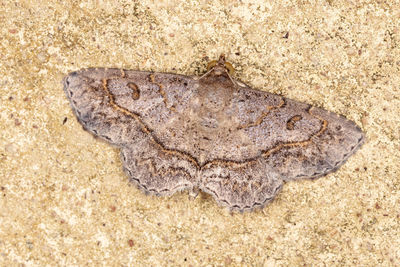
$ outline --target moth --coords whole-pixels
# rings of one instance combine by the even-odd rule
[[[145,192],[157,195],[171,195],[178,191],[187,190],[194,192],[200,190],[213,196],[218,203],[240,212],[263,207],[275,197],[286,181],[316,178],[336,170],[364,143],[364,134],[354,122],[332,112],[274,94],[254,89],[232,77],[233,67],[222,54],[219,60],[210,63],[207,72],[201,76],[188,76],[176,74],[107,68],[90,68],[70,73],[63,80],[64,90],[78,120],[87,131],[119,148],[124,169],[129,179]]]

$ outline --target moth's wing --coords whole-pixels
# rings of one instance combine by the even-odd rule
[[[184,106],[185,102],[176,103],[172,101],[175,97],[174,93],[178,92],[194,81],[189,77],[170,74],[156,73],[157,78],[172,80],[168,88],[164,88],[157,83],[153,73],[146,72],[98,68],[100,69],[86,69],[69,74],[64,80],[64,89],[70,101],[72,107],[78,120],[86,130],[107,141],[122,148],[121,155],[125,170],[132,180],[137,182],[139,186],[147,192],[159,194],[167,194],[179,190],[192,187],[192,181],[196,175],[196,161],[187,154],[165,147],[154,133],[154,129],[173,119],[177,113],[184,109],[180,104]],[[190,97],[190,91],[187,90],[185,97]],[[170,97],[166,102],[168,92]]]
[[[201,189],[213,195],[218,202],[227,206],[241,211],[261,207],[270,201],[277,193],[281,187],[283,182],[295,179],[320,177],[335,170],[347,160],[364,142],[364,134],[355,123],[334,113],[276,95],[251,89],[247,87],[241,87],[236,94],[229,111],[239,123],[238,131],[240,138],[234,141],[243,144],[238,146],[238,152],[242,150],[247,153],[238,153],[238,155],[251,155],[247,157],[243,156],[237,161],[227,159],[213,160],[203,166]]]
[[[122,148],[121,154],[124,170],[132,181],[137,184],[138,187],[147,193],[158,195],[170,195],[176,192],[188,189],[192,189],[196,184],[197,174],[197,169],[193,163],[188,160],[183,159],[182,156],[172,151],[162,149],[159,144],[155,143],[150,139],[142,139],[139,144],[127,146]]]
[[[239,163],[219,161],[204,166],[201,174],[202,180],[200,188],[203,191],[212,195],[216,200],[220,204],[228,207],[232,210],[243,211],[250,211],[256,208],[262,208],[273,199],[280,190],[283,184],[280,174],[271,169],[263,158],[245,163]]]
[[[185,101],[192,96],[190,89],[195,81],[188,76],[116,69],[93,68],[73,72],[64,78],[64,89],[78,120],[86,130],[115,145],[122,146],[128,143],[134,142],[141,133],[149,134],[153,133],[155,138],[162,138],[162,135],[170,135],[172,132],[160,131],[164,125],[172,121],[185,110],[186,106],[190,101]],[[164,87],[158,80],[169,86]]]
[[[121,74],[121,70],[115,69],[109,69],[100,68],[96,69],[85,69],[71,73],[64,78],[63,82],[64,86],[64,90],[70,102],[72,108],[78,120],[82,125],[84,129],[101,138],[115,145],[120,146],[129,142],[142,138],[146,135],[141,129],[140,125],[132,114],[122,112],[112,105],[113,100],[104,84],[104,80],[113,77],[119,77]]]
[[[249,139],[251,144],[250,148],[256,149],[259,158],[264,158],[268,169],[279,174],[282,180],[288,180],[306,178],[315,178],[326,174],[335,170],[347,160],[364,142],[364,134],[355,123],[334,113],[299,102],[266,92],[257,91],[247,87],[242,87],[238,94],[242,101],[235,106],[238,110],[239,119],[242,120],[240,130],[245,137]],[[249,102],[240,95],[248,95]],[[250,108],[256,105],[258,108]]]
[[[296,179],[311,178],[317,178],[338,169],[350,156],[356,152],[364,142],[365,138],[364,134],[358,126],[354,122],[347,119],[345,117],[323,109],[314,107],[307,107],[306,112],[315,118],[318,118],[320,122],[320,129],[312,134],[307,139],[297,143],[283,145],[280,149],[273,153],[265,153],[265,156],[271,166],[276,166],[285,181]],[[304,105],[295,101],[288,100],[288,107],[292,106],[293,115],[301,112],[293,108]],[[301,126],[294,123],[294,128],[292,131]]]

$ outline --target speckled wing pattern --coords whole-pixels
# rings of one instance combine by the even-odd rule
[[[181,190],[201,190],[212,195],[217,202],[234,210],[242,211],[262,207],[274,198],[286,181],[307,178],[316,178],[336,170],[360,147],[364,140],[364,135],[354,122],[334,113],[277,95],[253,89],[231,77],[229,66],[223,56],[202,77],[162,73],[115,69],[93,68],[71,73],[64,78],[64,89],[78,120],[86,130],[120,148],[124,169],[130,179],[146,192],[158,195],[169,195]]]

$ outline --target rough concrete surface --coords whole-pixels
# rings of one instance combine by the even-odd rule
[[[72,1],[18,1],[0,1],[0,266],[7,266],[225,266],[355,266],[400,266],[400,92],[400,1],[394,1],[190,1]],[[274,201],[264,209],[249,213],[231,213],[202,192],[196,199],[184,192],[168,197],[147,196],[130,183],[123,172],[117,149],[98,140],[83,130],[74,117],[62,88],[61,80],[70,71],[97,66],[191,74],[203,74],[207,62],[217,58],[223,52],[235,68],[235,77],[254,87],[325,108],[355,121],[366,133],[367,143],[336,172],[320,179],[287,183]]]

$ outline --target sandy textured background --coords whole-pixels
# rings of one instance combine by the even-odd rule
[[[400,1],[394,1],[284,1],[223,1],[137,1],[20,1],[0,1],[0,241],[0,266],[87,265],[122,266],[143,265],[219,266],[224,265],[282,266],[315,265],[400,266]],[[75,119],[62,89],[61,80],[67,72],[90,66],[114,67],[193,74],[204,73],[206,63],[224,53],[236,69],[236,77],[254,87],[313,104],[344,115],[361,126],[366,133],[368,141],[339,171],[315,181],[289,182],[272,204],[260,211],[242,214],[230,213],[205,194],[192,200],[186,192],[166,198],[147,196],[130,184],[122,169],[118,151],[85,132]]]

